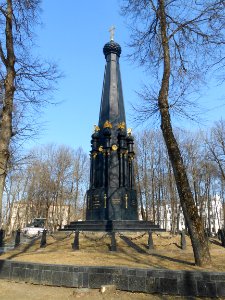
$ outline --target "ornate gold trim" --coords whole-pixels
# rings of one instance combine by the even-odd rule
[[[107,196],[108,195],[104,194],[104,208],[106,208],[106,204]]]
[[[112,146],[112,150],[115,151],[118,149],[118,146],[114,144]]]
[[[118,129],[125,129],[126,125],[125,122],[121,122],[117,125]]]
[[[92,155],[93,158],[95,159],[97,155],[97,153],[95,151]]]
[[[103,128],[112,128],[112,125],[108,120],[104,123]]]
[[[132,133],[132,129],[130,128],[127,129],[127,134],[130,136]]]
[[[95,133],[99,131],[100,131],[100,127],[96,125],[94,125],[94,131]]]
[[[125,207],[127,210],[128,206],[128,195],[126,193],[125,198]]]

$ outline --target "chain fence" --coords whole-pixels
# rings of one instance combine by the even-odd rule
[[[69,233],[68,233],[64,236],[59,238],[59,237],[56,236],[57,234],[54,236],[53,234],[49,234],[49,236],[51,236],[54,240],[59,241],[65,240],[66,239],[70,237],[74,232],[73,231]]]
[[[110,235],[108,233],[104,234],[100,237],[98,238],[94,238],[89,236],[82,231],[83,232],[80,232],[84,238],[89,239],[87,240],[96,242],[100,241],[104,239],[108,236]]]
[[[128,237],[132,242],[134,239],[135,241],[140,239],[144,237],[144,236],[148,234],[148,232],[146,232],[144,233],[139,235],[135,237]],[[127,238],[127,236],[123,235],[122,233],[118,232],[120,238],[121,237],[126,237]]]
[[[177,235],[163,236],[159,233],[154,232],[155,235],[160,238],[168,240],[173,238],[177,236]]]

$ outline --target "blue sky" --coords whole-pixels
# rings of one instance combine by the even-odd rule
[[[105,59],[102,50],[105,43],[109,41],[109,34],[108,30],[111,25],[115,25],[116,29],[115,36],[115,40],[122,46],[122,52],[120,63],[127,120],[128,126],[134,128],[135,124],[132,121],[132,109],[130,104],[137,102],[137,96],[134,90],[139,90],[143,81],[149,81],[143,71],[129,62],[125,57],[129,50],[126,46],[129,40],[129,33],[124,19],[119,13],[119,1],[115,0],[99,0],[93,1],[89,0],[85,1],[71,0],[62,1],[58,0],[44,0],[42,6],[43,11],[42,16],[43,26],[37,30],[37,39],[38,51],[42,57],[54,60],[58,63],[60,69],[65,74],[64,78],[60,80],[57,91],[53,93],[54,101],[63,103],[56,106],[49,106],[43,113],[42,120],[45,124],[45,129],[34,143],[28,142],[27,147],[49,143],[64,144],[77,149],[80,145],[87,153],[90,149],[90,140],[93,127],[98,121],[104,71]],[[201,104],[209,108],[218,107],[210,111],[205,117],[204,127],[211,125],[214,120],[218,120],[224,115],[225,111],[224,107],[222,107],[223,87],[216,87],[212,85],[209,90],[204,91],[202,99],[200,99]],[[181,125],[187,128],[193,128],[193,123],[186,121]]]

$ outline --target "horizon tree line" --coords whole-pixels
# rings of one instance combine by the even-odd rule
[[[67,223],[76,219],[84,219],[85,213],[85,194],[89,184],[89,156],[80,148],[75,150],[68,146],[48,144],[41,147],[32,149],[20,164],[15,164],[8,174],[5,188],[4,207],[4,224],[8,231],[17,229],[9,226],[12,222],[12,214],[15,214],[15,206],[17,213],[15,227],[21,227],[36,217],[47,217],[47,225],[55,229],[65,221],[65,213]],[[142,130],[135,135],[136,154],[135,163],[135,183],[138,196],[139,214],[143,220],[151,220],[157,224],[161,218],[160,209],[169,205],[171,212],[171,232],[176,233],[179,229],[179,220],[181,209],[179,198],[171,165],[160,130]],[[225,179],[220,165],[224,163],[225,149],[216,136],[225,136],[225,121],[221,120],[213,126],[209,132],[200,131],[192,133],[182,130],[177,130],[176,135],[183,157],[196,206],[199,208],[199,214],[203,218],[205,229],[212,233],[210,210],[212,206],[213,196],[219,195],[223,205],[223,221],[225,213]],[[206,206],[208,210],[207,219],[205,213]]]

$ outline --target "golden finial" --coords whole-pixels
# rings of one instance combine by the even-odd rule
[[[109,30],[110,34],[110,41],[114,41],[115,27],[116,26],[112,25]]]
[[[112,125],[108,120],[104,123],[103,128],[112,128]]]
[[[126,122],[122,122],[117,125],[118,129],[125,129],[126,124],[124,123]]]
[[[95,125],[94,126],[94,132],[96,132],[100,131],[100,130],[99,126]]]
[[[127,134],[130,136],[132,133],[132,129],[130,128],[127,129]]]

